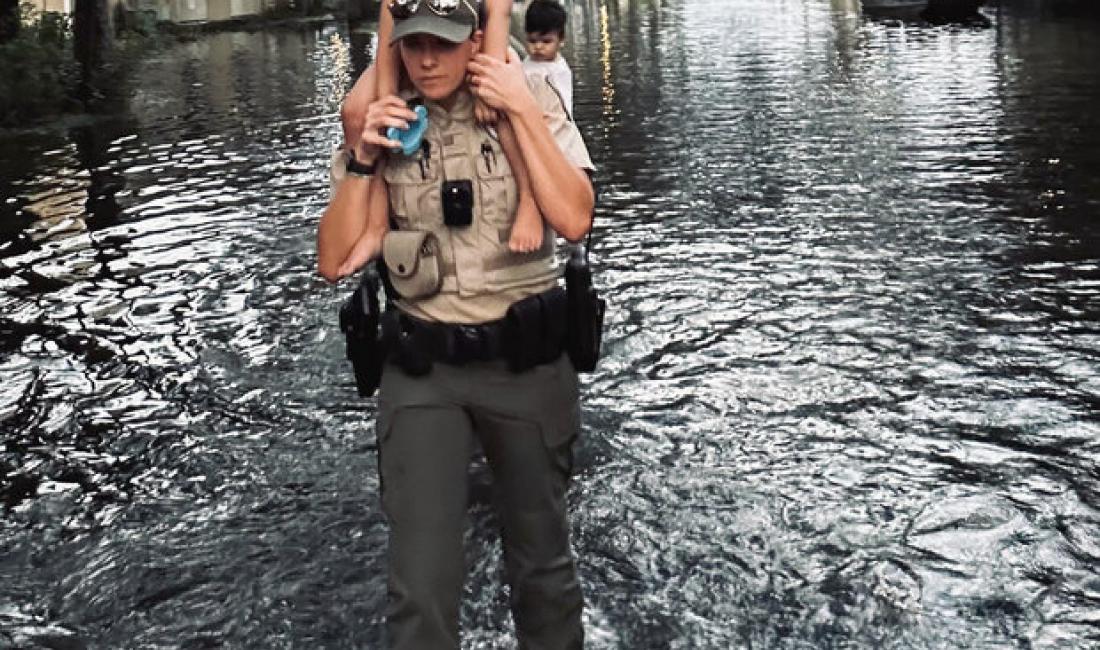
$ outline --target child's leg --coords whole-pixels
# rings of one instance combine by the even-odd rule
[[[343,278],[356,272],[372,259],[378,256],[381,250],[381,241],[388,229],[388,188],[381,174],[385,163],[380,163],[377,168],[376,175],[372,177],[367,214],[367,226],[338,270],[338,276]]]
[[[511,21],[512,0],[485,0],[485,25],[481,47],[482,52],[503,61],[509,60],[509,37]],[[496,112],[478,99],[475,103],[475,115],[480,124],[495,124],[497,120]]]
[[[505,60],[508,48],[512,6],[512,0],[485,0],[486,20],[482,43],[482,51],[489,55],[501,60]]]
[[[478,120],[484,123],[496,123],[503,151],[513,171],[517,187],[518,205],[509,241],[509,248],[516,252],[531,252],[541,247],[544,234],[544,225],[532,193],[530,179],[514,133],[506,120],[497,120],[494,112],[479,101],[475,104]],[[508,40],[511,18],[512,0],[486,0],[486,24],[482,46],[484,52],[503,61],[519,55],[508,48]]]
[[[523,160],[515,134],[507,119],[498,121],[497,127],[502,149],[511,166],[517,187],[517,207],[508,244],[511,251],[518,252],[532,252],[542,247],[544,234],[544,223],[534,198],[527,168]]]
[[[390,41],[393,29],[393,18],[387,7],[388,3],[384,1],[380,12],[376,66],[378,70],[378,98],[396,93],[398,89],[398,58]]]

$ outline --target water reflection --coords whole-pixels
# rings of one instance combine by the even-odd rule
[[[869,20],[840,0],[702,2],[577,0],[565,54],[574,67],[576,115],[601,169],[595,246],[601,284],[613,302],[601,368],[586,379],[586,424],[572,504],[592,648],[1084,646],[1095,639],[1100,371],[1098,366],[1097,143],[1094,26],[1004,6],[989,28]],[[380,647],[385,532],[377,502],[371,403],[356,400],[332,318],[342,295],[314,277],[313,238],[340,94],[369,60],[370,32],[334,24],[315,29],[206,36],[156,55],[137,70],[127,109],[87,123],[0,138],[0,427],[5,441],[0,456],[0,647]],[[469,647],[511,647],[493,520],[481,495],[472,511],[470,597],[462,614]]]

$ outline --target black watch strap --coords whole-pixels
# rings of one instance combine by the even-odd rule
[[[374,163],[366,164],[357,161],[354,155],[354,151],[349,149],[346,165],[346,173],[359,176],[370,176],[374,174],[376,165]]]

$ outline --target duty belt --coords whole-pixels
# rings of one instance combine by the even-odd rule
[[[382,340],[388,359],[413,376],[428,374],[434,362],[461,365],[477,361],[505,360],[510,371],[519,372],[556,360],[565,349],[567,308],[565,291],[558,286],[541,293],[528,296],[512,304],[503,319],[474,325],[429,322],[414,318],[395,308],[389,309],[382,316]]]
[[[566,349],[576,369],[591,370],[598,356],[604,304],[587,281],[581,283],[567,271],[568,294],[558,286],[524,298],[510,305],[503,319],[474,325],[427,322],[409,316],[391,305],[382,313],[378,298],[381,280],[377,271],[370,267],[353,294],[340,308],[340,325],[346,339],[346,355],[352,363],[359,395],[367,398],[377,390],[384,365],[391,361],[413,377],[428,374],[434,362],[459,365],[477,361],[505,360],[509,370],[517,373],[557,360]]]
[[[399,312],[397,316],[402,335],[408,337],[409,342],[421,348],[432,360],[452,365],[460,365],[477,361],[490,361],[502,357],[504,352],[503,337],[503,321],[495,321],[477,325],[438,323],[423,321]]]

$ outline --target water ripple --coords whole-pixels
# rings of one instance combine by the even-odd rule
[[[858,15],[851,0],[597,2],[575,1],[566,55],[575,68],[576,116],[599,168],[594,257],[610,307],[601,367],[584,377],[585,423],[570,504],[586,602],[588,645],[595,648],[860,647],[1084,647],[1098,639],[1100,364],[1097,153],[1092,25],[1037,16],[1006,2],[989,27],[942,27]],[[0,375],[0,505],[0,647],[379,647],[383,641],[385,533],[378,497],[372,403],[356,399],[333,316],[343,293],[314,277],[314,228],[327,191],[324,164],[338,135],[336,111],[362,37],[332,23],[307,29],[209,35],[156,52],[137,70],[125,110],[97,121],[0,140]],[[484,465],[473,471],[468,594],[461,616],[469,647],[511,648],[507,592],[498,587],[500,554]]]

